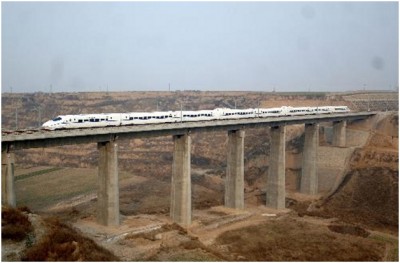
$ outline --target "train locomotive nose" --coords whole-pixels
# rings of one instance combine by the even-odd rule
[[[52,128],[53,124],[53,121],[49,121],[45,122],[43,125],[42,123],[42,128],[47,129],[52,129],[53,127]]]

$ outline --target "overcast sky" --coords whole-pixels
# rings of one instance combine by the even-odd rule
[[[70,91],[107,91],[114,91],[137,90],[167,90],[170,82],[172,90],[236,90],[275,91],[341,91],[367,89],[394,89],[398,84],[398,2],[183,2],[163,3],[127,2],[113,3],[55,2],[2,2],[2,92],[22,92],[49,91],[51,86],[53,92]]]

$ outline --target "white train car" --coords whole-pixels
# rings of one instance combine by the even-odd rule
[[[313,112],[314,112],[312,107],[286,107],[283,109],[285,112],[285,114],[290,116],[303,115],[313,114]]]
[[[216,115],[218,119],[236,119],[249,118],[253,118],[257,116],[257,114],[256,109],[234,109],[222,108],[218,108],[214,110]]]
[[[193,121],[201,121],[214,120],[218,117],[215,116],[215,110],[201,110],[197,111],[177,111],[175,112],[176,116],[176,120],[180,122]]]
[[[169,111],[167,112],[135,112],[124,114],[122,115],[121,124],[122,125],[133,125],[148,124],[163,123],[167,123],[176,122],[176,116],[175,112]]]
[[[69,115],[60,115],[55,118],[44,123],[42,127],[53,130],[55,129],[72,128],[85,128],[100,127],[113,126],[117,126],[121,124],[121,114],[118,113],[114,114],[91,114]]]
[[[282,109],[283,108],[258,108],[257,111],[257,116],[261,118],[270,117],[275,117],[284,116],[285,114]]]
[[[350,112],[350,109],[346,106],[332,106],[333,110],[333,112],[338,113],[345,113]]]

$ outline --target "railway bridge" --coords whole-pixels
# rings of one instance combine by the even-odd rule
[[[357,113],[319,115],[291,116],[268,118],[257,118],[233,120],[223,120],[143,125],[49,131],[43,130],[2,132],[2,204],[16,206],[14,179],[15,150],[90,143],[97,143],[99,153],[97,203],[97,222],[104,225],[120,225],[118,171],[118,139],[127,139],[163,136],[172,136],[174,143],[171,188],[171,200],[170,215],[173,221],[184,226],[190,225],[192,212],[191,203],[191,133],[204,132],[226,131],[228,136],[227,159],[227,166],[225,184],[225,206],[237,209],[244,209],[244,145],[245,129],[251,128],[270,127],[271,131],[271,141],[269,167],[266,191],[266,206],[276,209],[285,209],[285,133],[287,125],[300,124],[305,124],[305,137],[302,164],[302,173],[300,187],[302,193],[313,195],[317,193],[318,182],[316,164],[319,137],[319,122],[333,122],[333,146],[342,147],[346,146],[346,122],[366,119],[376,114],[375,112],[361,112]]]

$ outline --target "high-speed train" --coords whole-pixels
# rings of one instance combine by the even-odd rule
[[[196,121],[219,120],[249,118],[262,118],[299,115],[321,114],[340,113],[345,113],[351,110],[346,106],[332,106],[310,107],[296,107],[285,106],[278,108],[262,108],[240,109],[218,108],[211,110],[187,111],[144,112],[118,113],[85,114],[77,115],[60,115],[55,118],[44,123],[41,128],[50,130],[61,129],[86,128],[129,125],[151,124]]]

